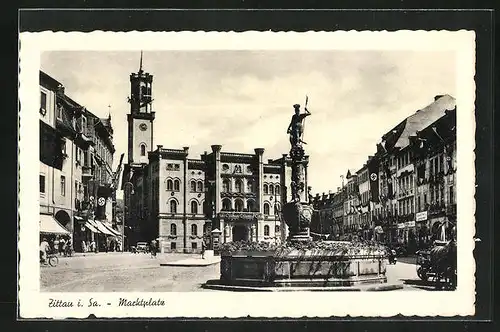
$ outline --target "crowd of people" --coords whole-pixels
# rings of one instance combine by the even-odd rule
[[[53,254],[61,256],[71,256],[73,252],[73,247],[70,236],[65,235],[57,235],[53,236],[44,236],[40,244],[40,257],[42,261],[46,260],[48,254]]]

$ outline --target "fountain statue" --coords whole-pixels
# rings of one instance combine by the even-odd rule
[[[308,144],[303,141],[304,130],[306,117],[311,115],[307,108],[307,100],[306,98],[305,113],[301,113],[299,104],[294,105],[295,114],[292,117],[287,132],[290,136],[291,149],[289,154],[291,159],[291,181],[290,185],[291,191],[291,201],[283,205],[283,217],[289,228],[289,240],[294,241],[310,241],[311,239],[309,230],[313,214],[313,209],[309,201],[309,193],[306,189],[305,170],[308,161],[305,156],[303,144]]]
[[[283,205],[282,217],[287,225],[289,236],[283,244],[272,241],[223,243],[220,247],[221,258],[220,279],[207,281],[202,287],[223,290],[259,290],[285,287],[307,289],[316,289],[320,288],[324,290],[356,287],[360,290],[400,289],[402,285],[387,285],[386,271],[387,253],[383,247],[375,243],[355,243],[339,241],[313,241],[310,235],[310,225],[315,212],[312,206],[310,191],[311,187],[307,186],[306,171],[308,160],[303,147],[307,143],[303,140],[306,117],[311,115],[307,108],[307,98],[306,96],[305,112],[301,114],[300,105],[294,105],[294,112],[287,131],[291,147],[289,152],[291,172],[290,188],[291,192],[291,200]],[[251,234],[256,234],[253,228]]]

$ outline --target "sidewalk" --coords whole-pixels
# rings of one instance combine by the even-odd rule
[[[221,260],[220,256],[214,256],[210,257],[205,257],[207,258],[203,259],[200,257],[192,257],[179,260],[171,262],[160,263],[160,266],[164,266],[185,267],[202,267],[216,264],[220,262]]]

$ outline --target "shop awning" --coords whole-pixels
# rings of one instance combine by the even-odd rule
[[[109,231],[113,233],[114,236],[121,236],[121,233],[116,230],[112,228],[112,226],[104,222],[103,223],[103,224]]]
[[[101,221],[97,220],[93,220],[93,222],[96,226],[96,227],[101,233],[112,236],[115,236],[115,234],[114,234],[109,230],[107,228]]]
[[[61,225],[52,215],[45,215],[41,214],[40,217],[40,233],[55,234],[71,234],[68,230]]]
[[[85,223],[85,227],[86,227],[94,233],[100,233],[100,231],[95,228],[97,227],[94,227],[91,223],[87,222]]]

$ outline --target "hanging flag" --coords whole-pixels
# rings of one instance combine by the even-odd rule
[[[385,163],[385,172],[387,180],[388,189],[388,193],[387,197],[390,199],[394,198],[393,197],[393,188],[391,171],[390,171],[388,163]]]
[[[449,175],[450,171],[451,171],[455,170],[453,168],[453,165],[451,153],[445,145],[444,147],[444,156],[447,163],[448,168],[447,172]]]
[[[368,163],[368,171],[370,182],[371,201],[375,202],[379,202],[379,160],[376,158],[372,158]]]

